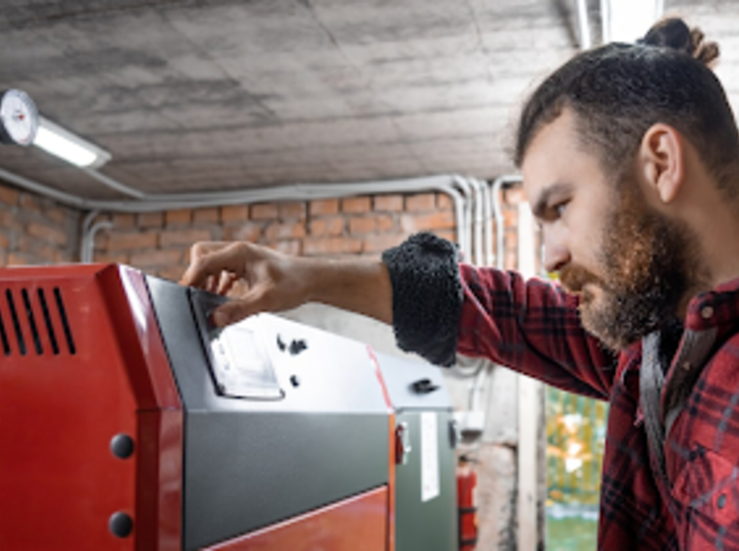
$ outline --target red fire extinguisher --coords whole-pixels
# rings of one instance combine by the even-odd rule
[[[459,457],[456,472],[458,504],[459,522],[459,535],[460,551],[474,551],[477,541],[478,536],[477,515],[477,508],[475,504],[475,492],[477,481],[477,476],[472,467],[470,459],[467,456],[463,455]]]

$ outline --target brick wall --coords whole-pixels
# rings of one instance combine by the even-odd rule
[[[293,202],[263,203],[191,210],[180,210],[143,214],[122,214],[104,215],[98,218],[111,220],[115,226],[109,230],[102,230],[96,235],[94,261],[99,262],[117,262],[131,265],[152,274],[175,280],[179,278],[187,265],[189,248],[195,241],[214,240],[246,240],[263,244],[288,253],[309,256],[328,256],[379,255],[384,249],[398,244],[410,234],[420,231],[432,231],[445,238],[455,240],[455,219],[453,203],[447,195],[439,193],[398,194]]]
[[[0,184],[0,266],[52,264],[78,261],[79,255],[79,232],[81,212],[64,207],[50,200]]]

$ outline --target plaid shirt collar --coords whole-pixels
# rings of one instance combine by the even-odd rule
[[[718,338],[721,339],[739,320],[739,277],[719,285],[712,290],[701,293],[693,297],[689,302],[684,323],[685,328],[695,331],[703,331],[714,327],[718,327]],[[641,356],[641,342],[638,341],[627,348],[624,352],[628,357],[635,359]],[[638,370],[640,362],[636,361],[626,361],[623,366],[622,379],[630,371]]]
[[[733,325],[739,317],[739,277],[718,286],[714,289],[700,294],[694,297],[689,304],[686,319],[686,327],[698,331],[718,326],[720,333],[722,328]]]
[[[703,331],[716,327],[718,331],[717,340],[723,340],[739,320],[739,277],[717,286],[712,290],[701,293],[692,298],[688,305],[684,326],[688,329],[695,331]],[[622,363],[621,380],[634,396],[638,400],[637,382],[641,361],[641,340],[626,348],[623,354],[627,360]],[[634,425],[639,426],[643,421],[643,412],[640,404],[637,409]],[[665,376],[668,381],[672,375],[675,366],[671,365]],[[663,402],[665,397],[663,393]]]

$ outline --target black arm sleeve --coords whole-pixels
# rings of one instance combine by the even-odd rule
[[[412,236],[399,246],[386,250],[381,257],[389,271],[393,295],[393,326],[397,344],[403,351],[416,352],[432,363],[450,367],[455,361],[463,294],[458,265],[458,253],[454,244],[429,233],[421,233]]]

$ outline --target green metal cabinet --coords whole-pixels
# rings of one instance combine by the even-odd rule
[[[396,551],[454,551],[458,549],[458,519],[455,471],[456,461],[454,450],[456,435],[453,423],[452,408],[440,369],[425,363],[413,362],[379,354],[378,360],[396,414],[396,428],[404,450],[402,461],[396,465]]]

